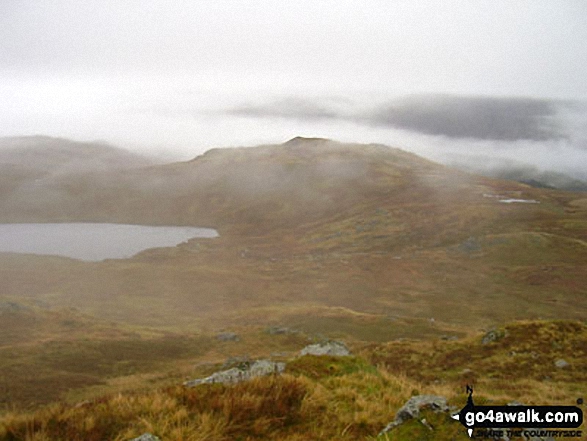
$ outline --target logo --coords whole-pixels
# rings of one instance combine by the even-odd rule
[[[466,390],[468,394],[467,404],[456,414],[451,417],[459,421],[467,430],[469,437],[479,437],[494,438],[500,436],[506,436],[510,438],[517,436],[534,437],[582,437],[582,431],[578,430],[572,431],[559,429],[577,429],[583,422],[583,412],[578,406],[534,406],[516,405],[494,406],[476,406],[473,401],[473,388],[467,384]],[[578,405],[583,400],[577,400]]]

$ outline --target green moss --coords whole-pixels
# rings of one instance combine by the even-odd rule
[[[325,356],[305,355],[294,360],[288,363],[286,367],[286,372],[296,375],[303,375],[310,378],[316,379],[328,377],[332,377],[346,375],[361,371],[375,373],[376,369],[365,360],[361,358],[345,356],[346,357]]]

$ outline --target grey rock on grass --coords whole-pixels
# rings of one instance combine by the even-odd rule
[[[240,339],[237,334],[230,332],[225,332],[218,334],[216,337],[218,340],[227,342],[228,341],[239,341]]]
[[[131,440],[129,441],[161,441],[160,438],[149,433],[145,433],[138,437]]]
[[[255,377],[259,377],[283,372],[285,368],[285,363],[279,362],[275,362],[268,360],[258,360],[251,363],[243,363],[241,366],[232,368],[224,371],[217,372],[205,378],[192,380],[182,383],[187,387],[193,387],[202,384],[211,384],[215,383],[232,384],[248,380]]]
[[[397,412],[395,419],[382,430],[379,435],[381,435],[387,432],[409,420],[419,418],[421,410],[429,409],[435,412],[450,412],[446,398],[441,396],[429,395],[420,395],[411,397]]]
[[[330,342],[326,342],[315,344],[309,345],[302,349],[300,353],[301,356],[306,355],[315,355],[319,356],[323,355],[338,356],[349,356],[350,352],[348,348],[341,342],[332,341]]]

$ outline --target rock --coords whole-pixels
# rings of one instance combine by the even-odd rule
[[[224,333],[217,334],[216,338],[221,341],[226,341],[224,342],[231,341],[239,341],[240,339],[237,334],[230,332],[222,332]]]
[[[29,308],[21,304],[15,302],[7,301],[3,301],[1,302],[0,303],[0,315],[4,313],[9,313],[20,312],[29,310]]]
[[[566,360],[562,359],[558,359],[555,363],[555,365],[556,367],[561,369],[569,367],[570,365]]]
[[[91,404],[91,402],[87,400],[85,400],[80,402],[79,402],[75,404],[74,408],[77,409],[85,407]]]
[[[296,331],[286,327],[282,327],[272,326],[273,327],[269,327],[266,331],[269,335],[279,335],[294,334],[298,332]]]
[[[273,352],[269,355],[273,358],[285,358],[289,356],[290,355],[286,352]]]
[[[418,395],[411,398],[397,411],[395,419],[390,423],[380,432],[379,436],[387,432],[411,419],[419,418],[421,410],[428,409],[437,412],[450,412],[446,398],[441,396],[429,395]]]
[[[481,245],[475,238],[471,237],[459,245],[459,250],[462,252],[468,253],[472,253],[481,250]]]
[[[350,352],[348,348],[341,342],[332,341],[330,342],[324,342],[322,343],[309,345],[302,349],[300,353],[301,356],[306,355],[315,355],[319,356],[323,355],[338,356],[349,356]]]
[[[129,441],[161,441],[160,438],[149,433],[145,433],[138,437],[131,440]]]
[[[248,355],[243,355],[245,356],[240,356],[230,357],[223,363],[222,368],[226,368],[235,367],[242,369],[245,369],[250,365],[251,361]]]
[[[488,344],[492,342],[495,342],[501,339],[506,336],[506,334],[505,330],[498,329],[494,329],[487,332],[482,339],[482,344]]]
[[[184,386],[189,387],[193,387],[202,384],[211,384],[215,383],[230,384],[248,380],[252,378],[277,373],[281,373],[285,368],[285,363],[275,362],[268,360],[258,360],[254,362],[243,362],[239,367],[235,367],[224,371],[217,372],[205,378],[192,380],[183,383]]]

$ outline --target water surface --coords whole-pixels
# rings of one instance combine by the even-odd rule
[[[219,236],[215,229],[177,226],[148,226],[101,223],[24,223],[22,224],[0,224],[0,252],[8,252],[63,256],[88,261],[98,261],[109,258],[128,258],[146,249],[161,247],[173,247],[192,238],[211,238]]]

